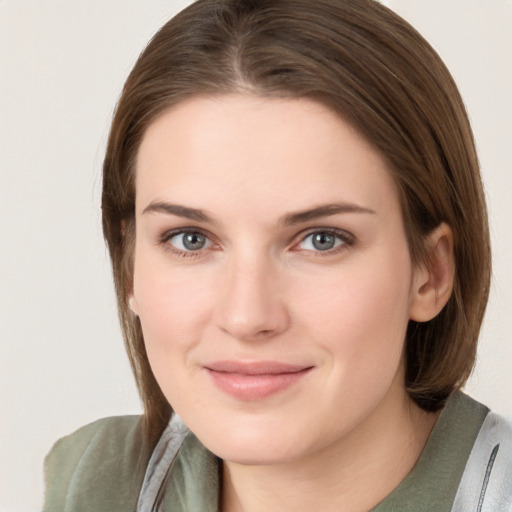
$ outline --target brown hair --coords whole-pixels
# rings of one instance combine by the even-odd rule
[[[443,221],[453,229],[456,272],[453,294],[440,314],[427,323],[410,322],[405,346],[406,390],[419,405],[428,410],[438,409],[451,391],[465,383],[474,365],[477,340],[488,296],[490,273],[490,247],[485,202],[472,133],[461,97],[445,65],[428,43],[404,20],[374,0],[198,0],[163,26],[140,56],[125,85],[113,119],[103,170],[103,230],[111,255],[121,323],[129,356],[144,406],[149,436],[153,439],[168,421],[171,410],[154,377],[147,358],[139,320],[129,311],[128,302],[132,287],[135,211],[134,161],[145,130],[155,119],[173,105],[194,95],[242,92],[264,96],[303,97],[321,101],[355,126],[387,161],[398,187],[412,260],[416,263],[429,262],[424,238]]]

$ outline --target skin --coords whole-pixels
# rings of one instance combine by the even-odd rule
[[[404,392],[403,349],[408,319],[429,320],[442,308],[450,294],[453,271],[451,231],[443,224],[430,238],[434,262],[430,270],[411,264],[397,192],[384,160],[354,129],[325,107],[310,100],[265,99],[250,95],[229,95],[217,97],[197,97],[172,107],[148,128],[137,156],[136,235],[132,310],[140,317],[152,370],[170,404],[206,447],[223,459],[222,510],[231,511],[368,510],[384,498],[414,466],[437,417],[420,410]],[[308,369],[291,385],[265,396],[236,397],[217,386],[208,367],[216,360],[247,363],[275,361]],[[184,246],[183,232],[205,236],[191,249]],[[325,251],[313,243],[315,235],[335,244]]]

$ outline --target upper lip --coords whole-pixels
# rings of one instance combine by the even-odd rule
[[[296,373],[311,368],[311,365],[300,365],[271,361],[244,362],[238,361],[223,360],[210,363],[203,365],[206,369],[218,372],[239,374],[246,375],[266,375],[273,374]]]

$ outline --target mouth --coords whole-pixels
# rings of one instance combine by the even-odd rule
[[[239,400],[250,401],[260,400],[283,391],[297,383],[301,380],[312,370],[313,366],[295,365],[271,361],[252,362],[224,361],[218,361],[204,366],[215,386],[223,392]]]

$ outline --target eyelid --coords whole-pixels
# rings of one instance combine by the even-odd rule
[[[193,226],[189,226],[171,229],[166,231],[157,237],[156,243],[163,246],[165,250],[179,256],[187,256],[191,257],[203,255],[208,250],[217,249],[220,247],[214,236],[207,230]],[[327,256],[343,250],[353,245],[356,240],[355,236],[349,232],[343,229],[331,227],[313,227],[305,230],[298,234],[295,238],[299,240],[293,243],[291,249],[293,250],[309,252],[320,256],[324,255]],[[177,235],[186,233],[196,233],[206,237],[212,244],[208,247],[196,250],[181,250],[167,242],[172,238]],[[302,249],[298,246],[308,238],[317,233],[323,233],[332,235],[342,240],[342,243],[335,247],[324,251],[318,250]]]
[[[168,251],[178,256],[187,257],[197,257],[203,255],[205,251],[210,250],[218,244],[215,241],[213,236],[206,230],[192,226],[188,227],[184,227],[176,228],[166,231],[157,237],[157,245],[162,245],[166,251]],[[200,234],[209,240],[210,244],[208,247],[202,248],[195,251],[191,250],[181,250],[168,242],[174,237],[181,234]]]
[[[347,231],[342,229],[330,227],[316,227],[314,228],[310,228],[299,235],[299,241],[294,244],[292,248],[298,250],[302,250],[321,255],[331,255],[339,251],[351,246],[355,243],[356,239],[354,235]],[[317,250],[303,249],[299,248],[298,246],[311,236],[319,233],[332,235],[342,240],[342,243],[335,247],[324,251]]]

